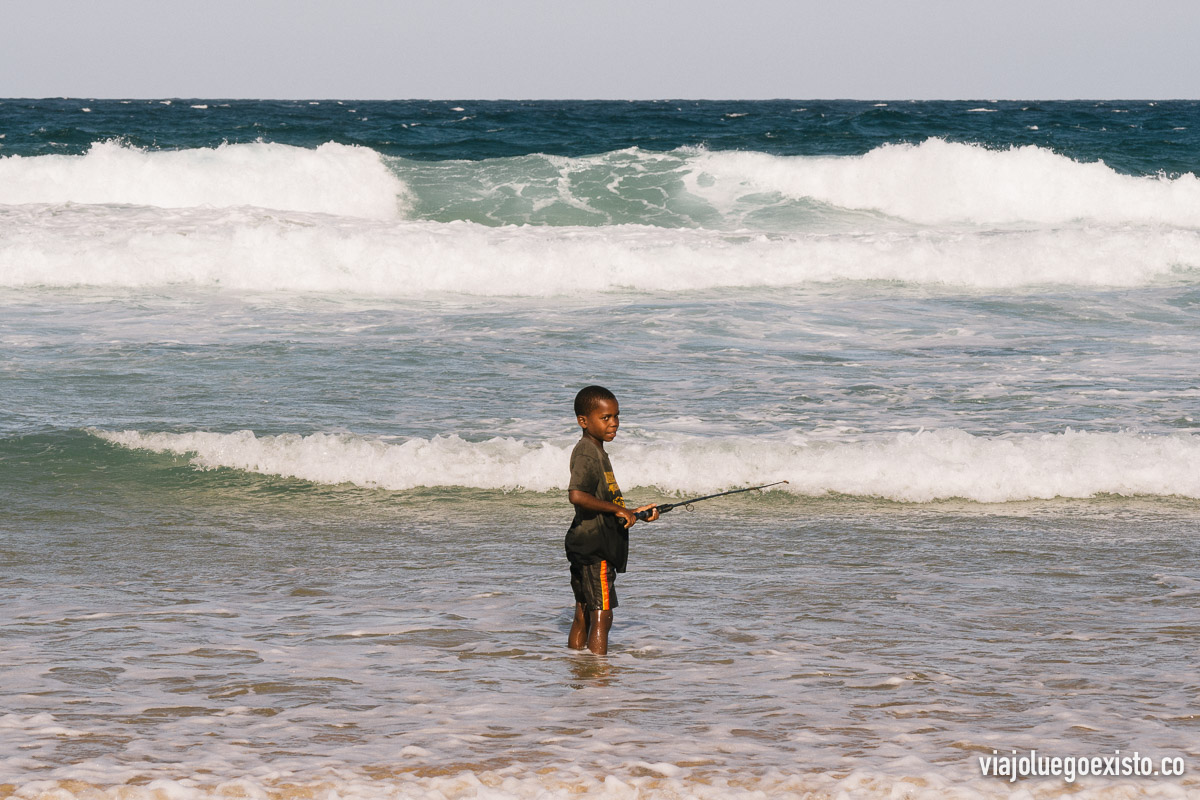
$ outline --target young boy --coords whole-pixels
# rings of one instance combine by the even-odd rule
[[[653,510],[647,521],[657,520],[659,514],[655,505],[646,505],[631,511],[627,510],[603,444],[613,440],[619,427],[619,406],[613,393],[601,386],[587,386],[576,395],[574,409],[583,434],[571,454],[568,500],[575,507],[575,515],[565,539],[566,553],[571,566],[571,583],[576,602],[574,619],[568,639],[568,646],[579,651],[586,646],[593,654],[606,655],[613,610],[618,604],[615,589],[615,573],[625,572],[628,549],[628,531],[637,521],[636,512]]]

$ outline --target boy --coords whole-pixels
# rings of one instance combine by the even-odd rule
[[[587,647],[593,654],[606,655],[613,608],[618,605],[615,589],[615,574],[625,571],[628,551],[628,530],[638,521],[635,513],[652,509],[648,522],[658,519],[657,507],[652,504],[631,511],[627,510],[603,444],[613,440],[619,427],[619,408],[615,395],[601,386],[587,386],[576,395],[574,409],[583,434],[571,454],[568,500],[575,507],[575,515],[565,539],[565,548],[571,567],[571,582],[576,602],[574,618],[567,645],[577,651]]]

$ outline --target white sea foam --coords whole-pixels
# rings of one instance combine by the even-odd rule
[[[627,487],[656,487],[665,492],[696,493],[788,479],[786,491],[810,497],[833,493],[919,503],[958,498],[990,503],[1056,498],[1086,498],[1101,494],[1200,497],[1200,438],[1188,434],[1150,436],[1131,433],[1066,432],[1059,434],[983,437],[952,429],[842,441],[838,440],[666,437],[633,436],[611,447]],[[200,469],[229,468],[331,484],[347,483],[399,491],[418,487],[461,486],[495,490],[561,491],[566,485],[566,466],[573,440],[532,443],[508,437],[473,443],[454,435],[398,443],[344,434],[257,436],[251,431],[174,433],[92,431],[101,438],[122,447],[185,455]]]
[[[85,155],[8,156],[0,159],[0,205],[85,203],[89,204],[126,204],[172,208],[254,206],[273,209],[318,212],[383,219],[400,216],[405,187],[371,149],[328,143],[313,149],[270,143],[231,144],[212,148],[171,151],[149,151],[109,141],[94,144]]]
[[[516,766],[490,770],[451,770],[428,776],[397,770],[391,777],[363,778],[342,770],[302,780],[289,775],[202,782],[188,776],[103,785],[84,780],[37,780],[17,787],[14,796],[26,800],[233,800],[277,798],[343,798],[347,800],[408,800],[412,798],[455,798],[459,800],[553,800],[557,798],[597,797],[612,800],[680,800],[761,800],[764,796],[781,800],[809,800],[813,798],[903,798],[925,800],[1048,797],[1065,795],[1082,800],[1128,800],[1132,798],[1196,798],[1196,788],[1160,779],[1106,779],[1100,782],[1082,779],[1072,785],[1059,779],[1023,779],[1015,785],[1002,778],[947,779],[948,768],[909,759],[909,774],[892,775],[861,769],[841,772],[775,773],[760,777],[744,774],[734,778],[684,778],[661,774],[661,764],[629,765],[636,775],[590,774],[566,770],[533,771]]]
[[[746,229],[774,231],[868,229],[890,223],[1042,227],[1080,221],[1107,224],[1162,224],[1194,228],[1200,225],[1200,181],[1192,173],[1176,177],[1122,175],[1101,162],[1084,163],[1033,145],[1002,150],[932,139],[918,145],[887,144],[860,156],[782,156],[750,151],[714,151],[692,147],[659,153],[633,148],[574,158],[537,154],[472,162],[389,161],[418,197],[417,208],[438,220],[457,218],[506,224],[601,225],[629,223],[728,230]]]
[[[996,149],[932,139],[917,145],[888,144],[860,156],[817,157],[688,148],[656,153],[636,148],[572,158],[536,154],[474,162],[417,162],[385,158],[371,149],[328,143],[314,149],[264,142],[175,151],[143,150],[114,141],[96,142],[86,154],[0,157],[0,204],[132,204],[175,208],[249,206],[389,219],[414,206],[511,224],[583,224],[646,223],[668,227],[751,228],[800,225],[806,216],[780,216],[779,198],[811,201],[845,211],[873,211],[918,224],[970,222],[981,225],[1055,225],[1082,220],[1106,224],[1140,224],[1200,228],[1200,179],[1190,173],[1176,177],[1123,175],[1100,162],[1084,163],[1036,146]]]
[[[693,194],[732,197],[757,192],[776,192],[791,198],[809,198],[847,209],[868,209],[920,223],[967,221],[982,224],[1038,223],[1059,224],[1080,219],[1109,223],[1158,223],[1200,227],[1200,179],[1190,173],[1174,178],[1124,176],[1101,162],[1082,163],[1033,145],[1002,150],[932,139],[917,145],[887,144],[859,157],[791,157],[752,152],[696,151],[687,185]]]
[[[596,275],[593,289],[663,290],[793,286],[805,283],[873,280],[989,288],[1053,285],[1137,287],[1200,269],[1200,181],[1188,174],[1174,179],[1120,175],[1101,163],[1084,164],[1033,146],[1002,151],[932,140],[919,145],[887,145],[860,157],[817,158],[696,150],[650,153],[634,149],[574,159],[536,156],[428,167],[392,160],[402,179],[372,150],[331,144],[312,149],[261,143],[182,151],[145,151],[111,142],[96,144],[86,155],[0,158],[0,286],[215,286],[258,291],[308,291],[403,297],[446,291],[485,295],[579,294],[579,274]],[[455,222],[406,220],[401,215],[423,213]],[[495,228],[456,218],[472,214]]]
[[[735,287],[774,287],[853,280],[879,280],[999,288],[1045,285],[1142,286],[1200,266],[1200,230],[1164,229],[1154,226],[1090,227],[1005,232],[920,230],[830,234],[748,235],[630,225],[601,228],[487,227],[470,223],[391,222],[257,209],[174,209],[26,205],[0,208],[0,286],[76,286],[141,287],[177,284],[262,291],[311,291],[399,297],[438,292],[460,292],[479,295],[549,296],[622,289],[649,291]],[[594,276],[582,288],[578,275]]]

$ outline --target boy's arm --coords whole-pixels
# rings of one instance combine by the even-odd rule
[[[635,515],[638,511],[654,508],[653,505],[631,510],[617,504],[602,500],[585,491],[571,489],[567,495],[570,503],[586,510],[614,514],[623,520],[627,529],[631,527],[638,521]],[[657,519],[657,512],[649,520]]]

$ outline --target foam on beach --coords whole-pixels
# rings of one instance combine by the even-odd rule
[[[549,800],[584,796],[618,800],[759,800],[765,796],[782,800],[812,800],[816,798],[908,798],[912,800],[943,800],[948,797],[987,800],[1018,797],[1069,797],[1081,800],[1128,800],[1132,798],[1195,799],[1198,787],[1129,779],[1100,784],[1086,779],[1070,784],[1054,779],[1024,780],[1015,785],[999,779],[952,782],[929,764],[929,772],[892,776],[859,769],[835,774],[815,772],[801,775],[774,772],[770,775],[689,779],[675,776],[682,770],[672,764],[630,764],[635,775],[585,774],[563,771],[533,775],[517,766],[483,770],[390,770],[394,775],[383,779],[334,774],[305,780],[244,778],[219,781],[161,778],[142,783],[105,785],[76,780],[44,780],[11,787],[14,796],[26,800],[307,800],[317,797],[356,800],[415,800],[419,798],[454,798],[458,800]]]

